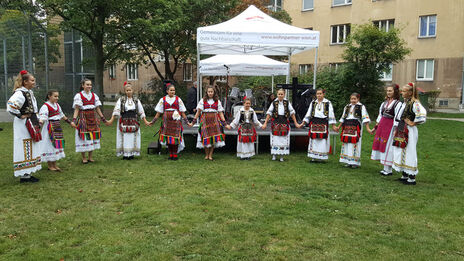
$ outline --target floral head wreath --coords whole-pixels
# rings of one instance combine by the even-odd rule
[[[21,73],[19,74],[23,75],[28,74],[28,71],[27,70],[23,70],[19,72]]]
[[[126,80],[123,84],[124,87],[128,84]]]

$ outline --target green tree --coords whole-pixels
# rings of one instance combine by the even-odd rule
[[[125,23],[126,19],[120,19],[120,15],[126,8],[130,8],[128,1],[112,0],[36,0],[36,5],[41,8],[50,16],[59,16],[62,20],[59,26],[65,31],[69,31],[73,29],[81,33],[83,39],[89,42],[95,51],[95,79],[96,89],[99,95],[103,97],[103,74],[106,62],[114,60],[126,52],[126,49],[120,47],[126,42],[122,36],[126,33],[127,27]]]
[[[361,25],[355,26],[345,45],[346,48],[342,56],[346,63],[339,69],[342,79],[343,86],[340,86],[339,91],[349,95],[349,93],[356,92],[361,95],[361,102],[366,105],[369,111],[375,111],[383,94],[383,84],[380,80],[380,73],[389,71],[389,65],[397,63],[404,59],[411,51],[406,45],[405,41],[400,36],[400,30],[397,28],[390,29],[387,33],[370,23]],[[347,102],[349,97],[346,97]]]
[[[228,18],[227,14],[235,5],[236,1],[220,0],[173,0],[169,1],[153,0],[142,1],[135,1],[131,2],[131,8],[126,10],[124,17],[138,17],[134,21],[125,21],[131,27],[126,35],[127,41],[132,42],[133,48],[131,55],[125,59],[141,63],[150,63],[161,80],[168,79],[173,80],[179,64],[189,60],[196,61],[196,40],[195,36],[197,27],[217,23],[222,21]],[[163,61],[164,65],[163,71],[159,68],[158,61]]]

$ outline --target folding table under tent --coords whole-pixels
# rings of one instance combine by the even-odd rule
[[[197,71],[200,67],[200,54],[257,55],[288,56],[288,65],[287,83],[289,82],[290,76],[290,59],[291,55],[307,50],[315,48],[314,78],[313,85],[315,88],[316,79],[315,75],[317,67],[317,49],[319,45],[319,32],[300,28],[283,23],[271,17],[260,10],[251,4],[247,9],[235,17],[225,22],[209,26],[197,28]],[[197,77],[199,89],[197,99],[201,96],[202,90],[201,77]]]

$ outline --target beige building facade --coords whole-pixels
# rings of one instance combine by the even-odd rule
[[[425,91],[440,90],[441,92],[436,104],[437,108],[457,109],[462,106],[462,96],[464,72],[464,0],[444,0],[440,1],[432,0],[284,0],[282,6],[290,15],[294,26],[320,31],[320,44],[317,61],[318,66],[328,65],[333,66],[343,62],[341,55],[344,49],[345,38],[356,24],[372,23],[384,30],[394,27],[401,28],[401,36],[412,51],[410,55],[403,61],[397,64],[393,64],[391,73],[382,75],[382,79],[387,84],[392,82],[403,85],[409,82],[414,82]],[[292,71],[302,73],[310,72],[314,65],[314,49],[292,56]]]

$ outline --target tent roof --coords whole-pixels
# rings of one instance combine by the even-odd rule
[[[283,23],[271,17],[252,5],[235,17],[222,23],[210,26],[197,28],[197,43],[200,54],[252,54],[275,55],[287,55],[318,47],[319,43],[319,32],[300,28]]]
[[[201,75],[213,75],[218,76],[222,75],[247,76],[261,76],[284,75],[288,75],[288,64],[283,62],[277,61],[261,55],[217,55],[200,61],[200,66],[199,71]]]

